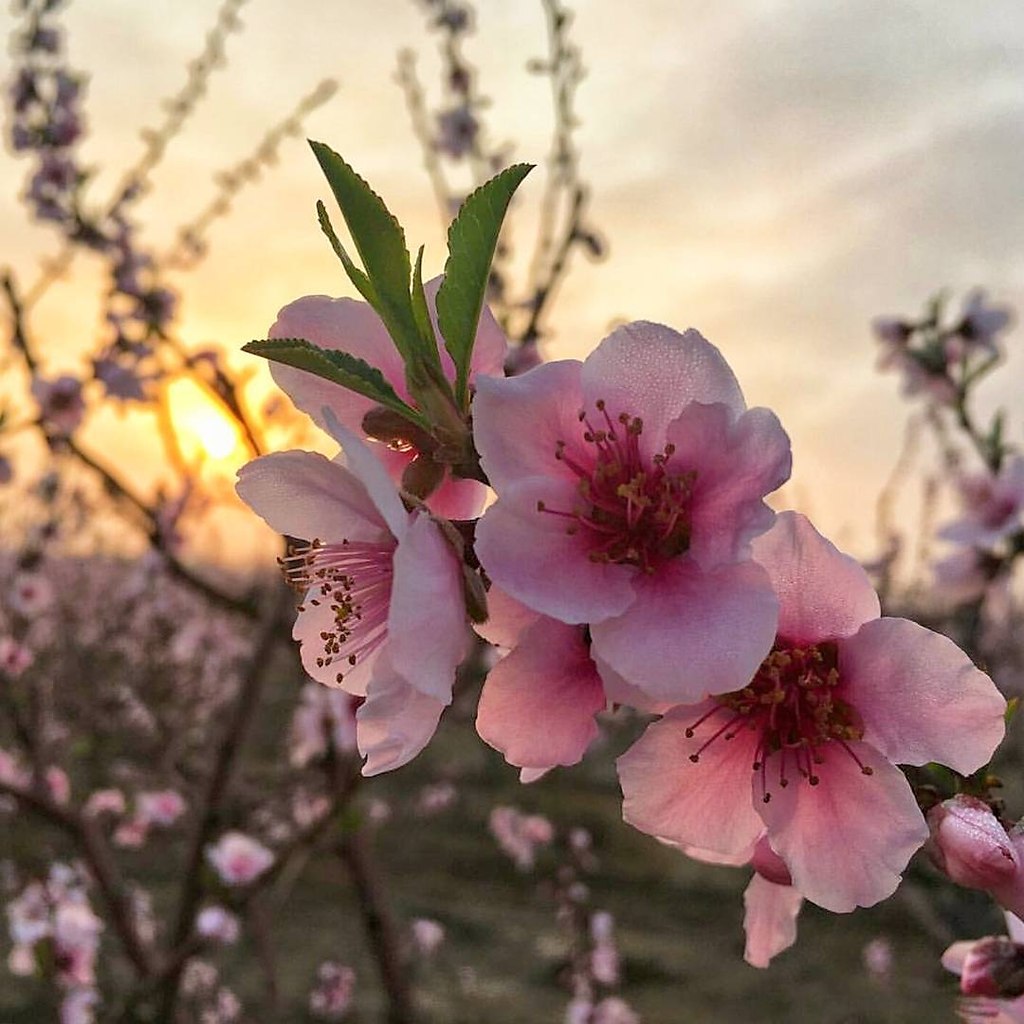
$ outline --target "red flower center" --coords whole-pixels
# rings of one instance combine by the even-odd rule
[[[642,419],[622,412],[614,423],[601,399],[595,405],[606,425],[597,429],[582,410],[578,416],[584,427],[583,438],[592,457],[579,462],[566,451],[566,443],[558,440],[554,458],[564,463],[578,479],[577,500],[572,510],[554,510],[540,500],[537,510],[570,519],[566,532],[573,535],[585,530],[593,543],[588,557],[595,562],[631,565],[650,573],[666,561],[687,552],[690,544],[689,506],[696,474],[692,471],[677,472],[668,466],[676,448],[670,443],[647,464],[640,451],[639,438],[643,431]]]
[[[830,641],[804,646],[796,646],[779,639],[747,687],[741,690],[713,697],[716,705],[685,731],[692,738],[700,726],[725,712],[729,716],[690,758],[695,764],[703,751],[719,738],[731,739],[743,729],[755,730],[759,737],[752,770],[760,773],[764,803],[768,803],[767,760],[777,753],[778,785],[784,789],[789,783],[791,769],[812,786],[820,782],[815,768],[822,763],[821,750],[827,743],[836,742],[855,760],[865,775],[873,774],[871,768],[862,764],[848,743],[862,739],[864,732],[863,722],[855,708],[842,697],[837,646]]]

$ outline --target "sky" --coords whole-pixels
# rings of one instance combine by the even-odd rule
[[[546,356],[582,358],[621,319],[647,319],[700,330],[730,360],[750,404],[772,406],[794,439],[794,475],[780,502],[810,511],[824,531],[860,554],[871,554],[874,501],[896,458],[908,409],[894,378],[878,375],[869,323],[879,313],[915,313],[934,291],[985,286],[994,299],[1024,309],[1024,26],[1019,1],[822,0],[576,0],[573,35],[589,72],[577,96],[582,173],[593,189],[592,220],[609,242],[609,258],[596,264],[579,259],[555,306]],[[139,209],[150,241],[159,248],[214,194],[213,175],[247,155],[263,133],[326,75],[339,79],[339,93],[307,121],[307,133],[339,150],[384,196],[415,242],[426,242],[428,274],[443,265],[443,233],[394,73],[399,49],[414,48],[424,84],[436,96],[438,67],[421,6],[411,0],[250,0],[241,12],[246,29],[228,40],[228,64],[214,76],[209,95],[155,175],[153,192]],[[295,139],[284,146],[280,165],[238,198],[232,216],[214,227],[210,258],[179,282],[184,294],[180,332],[190,343],[234,348],[264,334],[282,305],[304,293],[353,294],[315,225],[313,204],[328,193],[304,144]],[[161,99],[176,92],[216,13],[210,0],[94,0],[73,3],[66,14],[72,63],[89,71],[87,159],[98,167],[97,196],[139,154],[138,128],[159,122]],[[525,72],[526,61],[544,53],[544,14],[535,0],[482,0],[466,53],[480,69],[492,138],[514,141],[513,159],[543,162],[549,148],[550,108],[544,81]],[[96,330],[97,268],[81,260],[35,311],[33,325],[54,367],[75,368],[82,341]],[[0,163],[0,258],[28,282],[39,259],[54,251],[53,235],[28,223],[17,201],[26,169],[7,152]],[[1011,359],[983,396],[987,405],[1019,403],[1024,367],[1019,326],[1007,339]],[[116,418],[105,416],[92,426],[98,441],[118,452],[130,443]],[[534,174],[521,189],[524,218],[539,199],[542,179]],[[14,22],[9,7],[0,14],[0,35]]]

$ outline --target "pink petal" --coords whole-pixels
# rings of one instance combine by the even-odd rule
[[[383,324],[367,302],[316,295],[300,298],[282,309],[269,333],[270,338],[303,338],[322,348],[344,351],[378,368],[402,398],[407,398],[403,363]],[[321,409],[329,407],[340,422],[354,432],[361,432],[362,417],[375,405],[373,401],[307,372],[271,362],[271,373],[277,383],[290,397],[295,405],[326,430]]]
[[[248,463],[239,470],[236,489],[240,497],[278,533],[311,541],[317,539],[329,543],[343,540],[379,542],[388,537],[386,523],[371,500],[362,482],[345,466],[316,453],[301,451],[284,451],[262,456]]]
[[[976,940],[956,941],[946,949],[941,958],[942,967],[959,976],[962,972],[965,960]]]
[[[591,657],[602,681],[606,698],[609,704],[621,705],[633,708],[650,714],[661,715],[677,705],[678,701],[657,700],[639,688],[628,683],[597,656],[591,648]]]
[[[882,618],[865,624],[858,633],[839,644],[839,670],[848,698],[862,716],[866,739],[894,763],[919,765],[935,760],[967,775],[987,763],[1004,735],[1005,701],[989,677],[974,667],[969,658],[950,639],[903,618]]]
[[[753,409],[737,418],[725,405],[692,403],[668,427],[668,440],[676,446],[671,465],[696,472],[690,511],[692,535],[689,554],[706,569],[749,557],[751,540],[770,527],[775,515],[762,499],[788,479],[791,467],[790,441],[774,414],[765,409]]]
[[[855,633],[864,623],[879,618],[880,608],[878,598],[868,576],[858,562],[841,552],[817,531],[805,516],[794,512],[782,512],[777,517],[773,528],[753,543],[754,558],[767,570],[780,603],[778,635],[796,645],[849,636]]]
[[[506,593],[494,584],[487,592],[488,619],[476,627],[476,632],[486,641],[496,646],[510,649],[515,646],[521,634],[541,616],[539,614]]]
[[[639,320],[617,328],[587,357],[582,370],[582,392],[589,412],[597,400],[605,400],[613,420],[622,412],[641,417],[644,427],[640,440],[641,449],[648,458],[664,449],[667,427],[692,402],[723,403],[736,417],[745,410],[745,404],[736,378],[719,351],[692,328],[681,334],[666,326]]]
[[[543,501],[550,510],[573,509],[576,493],[573,483],[533,476],[508,490],[486,511],[476,527],[475,550],[489,577],[510,595],[534,610],[569,623],[595,622],[621,613],[632,602],[634,568],[591,561],[591,543],[584,530],[571,535],[566,532],[566,520],[554,513],[538,511],[538,501]]]
[[[425,514],[415,515],[394,554],[394,575],[388,619],[388,655],[392,669],[419,692],[445,704],[450,703],[456,668],[465,656],[469,636],[462,585],[462,575],[454,550],[443,536],[437,524]]]
[[[728,857],[749,854],[765,826],[753,807],[752,771],[758,737],[750,730],[742,730],[729,740],[720,737],[701,752],[701,747],[715,730],[710,723],[727,720],[726,714],[716,715],[690,737],[685,734],[708,711],[718,706],[709,701],[692,707],[679,707],[648,727],[644,735],[616,762],[624,798],[623,813],[625,822],[664,841]],[[699,752],[696,764],[689,757]]]
[[[580,628],[542,617],[524,633],[515,649],[489,672],[481,694],[476,721],[477,731],[483,740],[504,754],[509,763],[520,767],[541,768],[578,763],[599,731],[593,716],[606,706],[605,694]]]
[[[793,773],[785,789],[774,783],[779,773],[777,753],[769,758],[765,769],[771,798],[767,804],[758,799],[757,809],[767,826],[770,843],[789,868],[794,886],[805,898],[832,912],[848,912],[859,906],[871,906],[893,893],[910,858],[928,837],[928,829],[905,776],[866,742],[849,742],[849,752],[834,741],[818,749],[825,762],[816,766],[821,783],[812,786]],[[851,753],[873,773],[865,776]]]
[[[555,456],[560,441],[571,448],[583,446],[581,426],[578,415],[583,406],[579,382],[581,364],[577,361],[558,361],[543,364],[526,373],[510,378],[478,377],[473,405],[474,439],[491,486],[502,496],[506,488],[528,476],[555,476],[575,482],[576,478]]]
[[[630,683],[656,699],[691,704],[709,694],[738,690],[748,684],[775,640],[777,605],[767,574],[756,563],[748,562],[723,567],[712,573],[703,573],[691,560],[683,558],[665,564],[653,575],[636,578],[637,598],[621,616],[591,626],[595,656]]]
[[[677,847],[682,853],[691,858],[709,864],[737,867],[747,865],[750,861],[757,847],[758,839],[754,839],[747,846],[735,853],[729,854],[722,854],[697,847],[683,844],[669,844]]]
[[[304,598],[293,627],[292,637],[300,644],[300,659],[307,674],[319,683],[335,688],[340,688],[356,696],[364,695],[379,652],[379,647],[362,656],[353,667],[340,661],[329,665],[317,665],[317,659],[323,657],[324,644],[321,636],[322,632],[332,632],[336,626],[335,614],[328,601],[314,605],[311,599],[317,596],[315,590],[310,590]],[[339,663],[342,667],[343,679],[338,682]]]
[[[754,967],[767,968],[773,957],[792,946],[797,936],[797,917],[804,899],[794,887],[777,885],[755,873],[744,893],[745,916],[744,921],[746,940],[744,959]]]
[[[409,518],[395,485],[384,466],[372,453],[362,438],[342,425],[330,409],[326,408],[322,410],[325,428],[343,449],[346,464],[360,481],[394,536],[400,540]]]
[[[453,520],[467,520],[477,518],[484,506],[488,491],[485,485],[475,480],[456,478],[447,473],[440,485],[426,500],[431,511],[441,517]]]
[[[367,698],[356,713],[357,744],[360,754],[366,758],[362,771],[363,776],[371,776],[400,767],[414,758],[427,744],[436,730],[445,703],[413,689],[407,682],[391,672],[386,656],[378,660],[378,668],[367,689]]]

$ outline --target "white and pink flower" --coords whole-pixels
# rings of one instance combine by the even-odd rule
[[[345,351],[379,369],[402,399],[409,401],[403,361],[381,320],[367,302],[315,295],[300,298],[282,309],[268,335],[272,338],[302,338],[324,349]],[[376,407],[374,401],[303,371],[272,362],[271,375],[298,408],[308,414],[321,428],[331,433],[323,412],[328,408],[342,425],[358,436],[364,436],[363,418]],[[475,517],[483,506],[487,490],[480,482],[447,477],[427,501],[432,510],[449,518],[464,519]],[[486,306],[482,308],[470,369],[470,380],[479,374],[502,375],[507,346],[506,338]],[[419,452],[415,437],[394,438],[387,443],[372,443],[371,450],[386,467],[396,482]],[[438,337],[434,303],[443,278],[437,277],[424,286]],[[455,369],[443,344],[438,355],[449,381],[454,381]]]
[[[1006,459],[998,474],[986,471],[961,475],[958,484],[963,511],[961,518],[945,526],[938,535],[943,538],[961,544],[990,549],[1012,534],[1024,528],[1024,456],[1017,455]]]
[[[860,565],[838,551],[800,515],[783,512],[773,530],[755,543],[755,555],[770,575],[780,601],[778,635],[770,653],[744,687],[691,706],[676,707],[653,725],[619,761],[626,821],[663,840],[737,862],[748,859],[763,833],[802,896],[837,913],[876,903],[893,892],[910,857],[928,838],[928,829],[907,780],[896,764],[921,765],[935,760],[967,775],[986,764],[1003,736],[1005,702],[992,683],[949,639],[904,619],[879,617],[878,599]]]
[[[437,522],[421,508],[408,512],[386,470],[365,445],[324,409],[324,417],[344,451],[332,461],[315,453],[294,451],[270,454],[247,464],[239,473],[237,493],[278,532],[308,541],[284,562],[289,580],[305,593],[294,628],[304,668],[315,680],[365,698],[356,715],[357,745],[366,760],[363,771],[368,776],[405,764],[422,749],[434,733],[442,710],[451,700],[456,668],[466,653],[469,634],[459,559]]]
[[[222,882],[230,886],[242,886],[249,885],[268,870],[274,862],[274,855],[271,851],[256,840],[238,831],[229,831],[220,838],[217,843],[207,848],[206,855],[207,859],[217,872]]]
[[[484,569],[497,586],[530,608],[565,624],[589,626],[595,660],[655,700],[690,701],[743,686],[768,652],[775,634],[777,604],[765,571],[749,558],[751,540],[770,526],[774,515],[761,499],[789,477],[790,443],[773,413],[763,409],[747,410],[737,382],[720,353],[693,330],[681,335],[665,326],[640,322],[618,328],[584,361],[551,362],[511,379],[478,378],[473,428],[483,467],[499,498],[477,524],[476,550]]]

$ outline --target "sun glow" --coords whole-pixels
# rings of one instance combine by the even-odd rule
[[[178,378],[167,386],[165,402],[170,424],[183,461],[190,466],[208,462],[240,464],[247,456],[239,429],[229,416],[199,384],[187,378]]]

